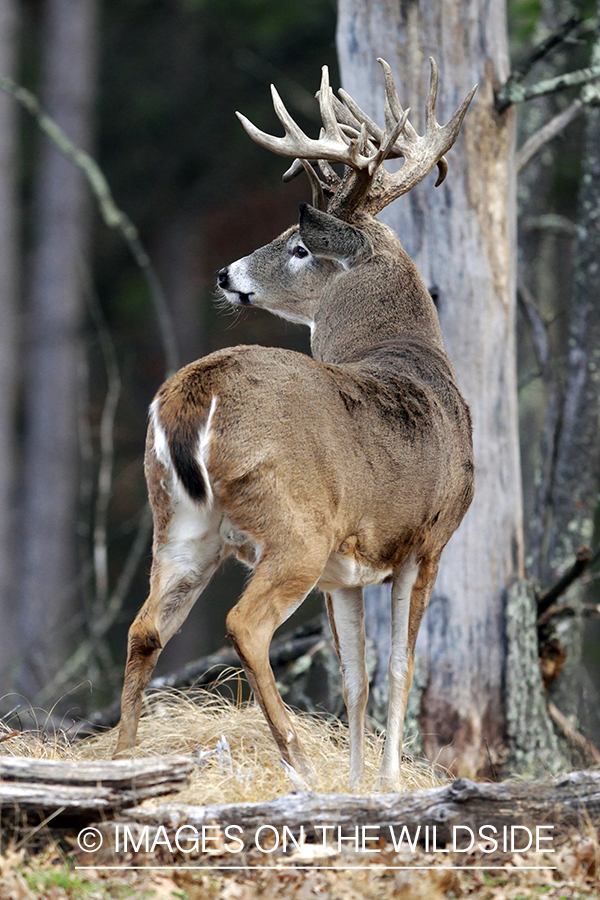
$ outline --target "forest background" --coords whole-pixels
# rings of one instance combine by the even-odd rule
[[[217,269],[267,242],[296,219],[298,202],[307,199],[309,189],[300,179],[282,187],[280,177],[286,163],[252,144],[233,114],[237,108],[266,130],[279,134],[267,86],[275,82],[294,117],[310,135],[318,130],[318,108],[313,98],[322,64],[329,64],[333,84],[339,84],[335,40],[337,5],[329,0],[291,0],[282,5],[263,0],[75,0],[0,0],[0,72],[31,90],[70,138],[99,162],[117,204],[139,231],[140,245],[147,251],[174,327],[171,337],[157,312],[157,295],[120,232],[106,225],[81,172],[41,132],[36,121],[7,92],[0,96],[0,555],[1,712],[55,704],[83,716],[116,698],[122,678],[127,627],[147,591],[150,532],[142,465],[147,406],[168,371],[220,347],[244,342],[308,351],[308,333],[259,310],[231,317],[214,302]],[[521,449],[524,491],[526,546],[535,576],[539,539],[536,500],[543,471],[543,440],[550,409],[564,379],[568,346],[566,327],[581,171],[584,119],[579,113],[523,167],[518,191],[521,274],[536,266],[535,292],[521,276],[517,326]],[[544,35],[576,13],[582,22],[546,61],[549,75],[589,65],[597,6],[517,0],[509,4],[510,55],[517,64]],[[197,604],[184,628],[164,650],[157,672],[166,672],[223,645],[225,615],[240,592],[245,573],[234,562],[225,566]],[[598,630],[593,620],[577,618],[588,674],[581,674],[584,731],[599,738],[594,685],[599,676]],[[518,107],[520,145],[550,117],[570,109],[582,90],[575,88]],[[583,584],[585,602],[598,603],[594,566]],[[321,602],[317,595],[304,603],[298,621],[320,612]],[[596,548],[598,527],[590,524],[583,538]]]

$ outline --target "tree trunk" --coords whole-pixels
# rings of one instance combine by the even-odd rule
[[[521,443],[525,521],[526,566],[530,576],[548,587],[543,561],[549,499],[555,450],[554,441],[560,405],[560,389],[564,374],[560,362],[566,356],[569,282],[573,251],[575,227],[566,219],[553,215],[550,228],[548,213],[556,211],[556,183],[561,161],[550,144],[535,155],[519,174],[518,191],[519,211],[519,290],[527,292],[543,327],[547,352],[546,359],[539,359],[541,346],[532,337],[531,323],[522,318],[518,329],[519,367],[521,378],[526,382],[520,393]],[[518,118],[521,145],[561,110],[560,94],[550,94],[528,102]],[[543,0],[534,38],[535,42],[545,38],[576,12],[570,0]],[[574,67],[567,57],[567,45],[562,44],[550,56],[536,63],[535,75],[538,81]],[[536,369],[541,370],[537,378],[528,378]]]
[[[15,469],[16,397],[19,367],[17,311],[19,300],[19,223],[17,190],[18,180],[18,129],[17,106],[12,97],[4,93],[0,97],[0,271],[2,275],[0,282],[0,411],[0,634],[2,638],[2,652],[0,656],[0,686],[8,685],[9,673],[18,651],[17,628],[14,611],[14,543]],[[19,9],[15,0],[3,0],[0,4],[0,73],[14,78],[16,66],[16,49],[18,45]]]
[[[29,284],[25,467],[22,574],[19,622],[25,655],[19,687],[31,700],[68,652],[68,638],[77,596],[76,547],[79,452],[78,427],[82,341],[81,334],[86,251],[89,239],[89,208],[87,190],[82,175],[45,137],[41,140],[34,198],[34,246],[30,266],[31,276]],[[95,0],[47,0],[43,53],[42,105],[77,145],[89,149],[96,78],[97,6]]]
[[[420,676],[424,689],[418,701],[418,719],[427,755],[463,774],[486,771],[490,760],[503,754],[506,740],[505,697],[505,601],[508,588],[523,575],[522,511],[518,439],[515,336],[515,235],[516,209],[513,158],[514,127],[512,110],[500,116],[494,110],[494,92],[509,75],[505,2],[448,4],[435,0],[422,0],[409,4],[339,0],[338,47],[343,86],[372,117],[383,122],[382,77],[375,57],[386,57],[397,77],[403,104],[412,108],[411,119],[422,132],[429,73],[428,56],[434,55],[441,71],[436,118],[445,123],[474,83],[480,84],[456,146],[449,153],[450,172],[443,186],[434,191],[432,177],[381,215],[396,231],[436,298],[446,345],[473,416],[477,488],[472,507],[445,552],[432,603],[418,642]],[[368,620],[378,616],[373,603],[382,603],[377,590],[367,594]]]
[[[598,507],[600,475],[600,290],[600,108],[597,104],[587,108],[582,153],[582,169],[577,212],[577,233],[570,300],[567,354],[564,394],[554,445],[553,464],[546,522],[545,548],[540,567],[542,584],[549,585],[571,564],[579,548],[584,544],[591,545],[594,529],[594,516]],[[559,639],[567,647],[568,655],[560,677],[552,686],[551,694],[561,711],[577,726],[581,694],[581,648],[583,636],[582,619],[576,618],[560,624]],[[581,605],[586,588],[580,581],[570,589],[570,602],[577,607]],[[600,64],[600,28],[599,24],[592,53],[591,66]],[[598,99],[598,86],[594,85],[587,89]]]

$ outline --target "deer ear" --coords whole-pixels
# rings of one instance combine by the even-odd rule
[[[299,232],[303,242],[309,251],[315,255],[351,264],[366,245],[366,239],[360,230],[327,213],[321,211],[303,202],[300,207]]]

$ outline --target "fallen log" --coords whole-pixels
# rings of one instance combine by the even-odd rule
[[[128,823],[175,831],[184,824],[201,831],[203,826],[237,826],[236,832],[246,845],[254,839],[259,829],[266,825],[278,830],[286,827],[293,835],[301,833],[309,840],[323,843],[328,836],[338,840],[340,835],[356,835],[356,828],[371,827],[370,836],[394,843],[402,826],[422,844],[431,839],[433,826],[438,846],[452,841],[456,828],[469,828],[477,836],[483,826],[491,827],[497,836],[513,826],[553,826],[546,834],[551,834],[553,839],[566,834],[574,827],[600,823],[600,771],[588,770],[531,782],[477,783],[461,777],[445,787],[402,793],[357,795],[292,792],[272,801],[208,806],[161,805],[154,808],[130,808],[119,817],[118,824]],[[117,822],[106,824],[109,829]]]
[[[38,812],[44,815],[53,814],[60,810],[60,815],[66,817],[81,816],[93,818],[137,804],[148,798],[175,792],[188,786],[194,761],[181,755],[146,759],[103,761],[67,761],[44,760],[21,757],[0,757],[0,810],[21,813]]]

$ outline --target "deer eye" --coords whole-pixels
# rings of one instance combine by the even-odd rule
[[[309,255],[309,251],[305,247],[298,245],[293,249],[292,254],[294,257],[302,259]]]

